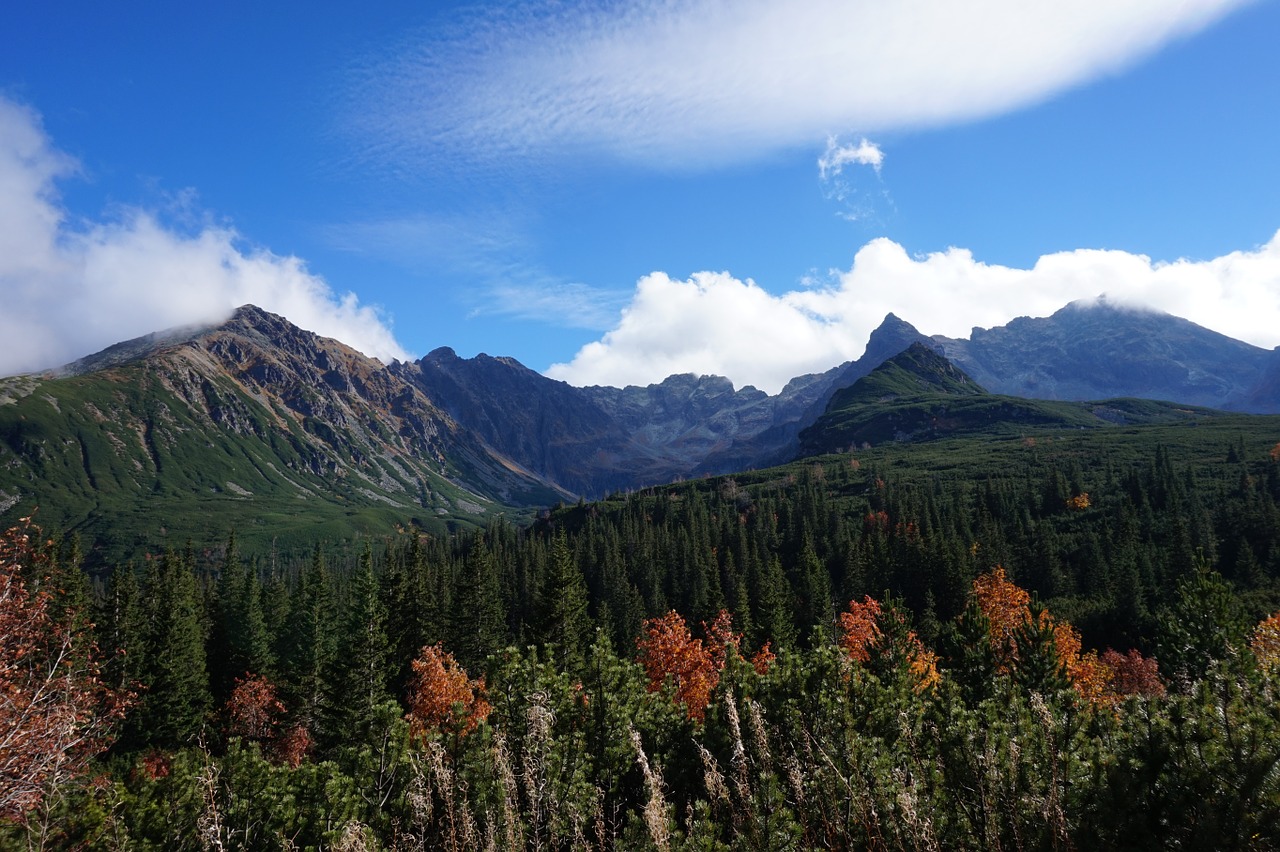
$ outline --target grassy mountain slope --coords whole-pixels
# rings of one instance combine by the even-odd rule
[[[278,317],[248,306],[222,326],[125,346],[126,357],[89,359],[61,378],[18,377],[0,381],[0,509],[6,522],[37,507],[43,526],[80,534],[98,558],[109,560],[136,555],[139,548],[165,542],[178,546],[235,527],[246,542],[267,541],[282,549],[304,548],[316,540],[387,531],[405,523],[436,530],[481,523],[493,513],[513,513],[554,502],[563,494],[492,452],[379,363],[339,343],[301,330]]]
[[[836,393],[824,415],[800,434],[802,455],[834,452],[847,447],[918,441],[973,434],[1005,435],[1030,433],[1037,430],[1088,429],[1123,424],[1155,424],[1221,416],[1220,412],[1146,400],[1124,399],[1085,403],[1038,400],[989,394],[961,370],[924,344],[916,343],[851,386]]]

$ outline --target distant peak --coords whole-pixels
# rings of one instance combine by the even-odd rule
[[[915,327],[892,312],[888,312],[876,330],[906,328],[915,331]]]
[[[1097,297],[1073,300],[1057,311],[1054,315],[1091,311],[1117,313],[1163,315],[1169,315],[1164,311],[1150,306],[1127,302],[1118,302],[1108,297],[1107,293],[1101,293]]]

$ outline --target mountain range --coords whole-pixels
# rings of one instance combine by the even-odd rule
[[[713,376],[677,375],[647,387],[575,387],[543,376],[507,357],[463,358],[443,347],[416,361],[384,364],[249,305],[221,325],[174,329],[125,342],[47,374],[0,378],[0,521],[39,507],[45,525],[90,537],[105,558],[133,554],[144,545],[208,538],[210,522],[287,549],[324,535],[376,534],[406,524],[433,530],[480,524],[493,514],[527,515],[558,501],[771,465],[857,443],[913,439],[997,425],[1073,427],[1207,415],[1188,406],[1257,413],[1280,412],[1280,352],[1250,346],[1173,316],[1113,306],[1072,303],[1046,319],[1021,318],[991,330],[975,329],[968,340],[926,336],[891,313],[871,335],[862,357],[822,373],[796,377],[775,396]],[[1098,400],[1118,397],[1166,400],[1178,406],[1151,406],[1133,401],[1063,407],[1029,400]]]

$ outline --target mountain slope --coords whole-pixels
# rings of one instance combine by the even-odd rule
[[[1274,354],[1165,313],[1116,306],[1103,299],[1094,303],[1074,302],[1045,318],[1018,318],[1003,326],[987,330],[975,328],[968,340],[933,337],[945,355],[991,392],[1036,398],[1081,400],[1123,396],[1174,401],[1184,404],[1261,413],[1280,411],[1280,396],[1262,386]]]
[[[39,506],[41,521],[51,528],[78,532],[108,557],[130,556],[139,544],[166,540],[180,546],[188,536],[207,542],[211,524],[301,545],[321,537],[343,537],[412,522],[429,529],[482,522],[488,514],[550,504],[564,494],[489,449],[381,363],[340,344],[297,328],[282,318],[247,305],[223,325],[149,336],[117,346],[70,366],[61,377],[0,379],[0,508],[7,518]]]
[[[436,405],[503,455],[572,491],[590,497],[699,475],[725,473],[788,461],[796,455],[798,431],[822,413],[833,393],[924,336],[891,314],[872,335],[863,357],[823,373],[796,377],[775,397],[749,386],[735,390],[727,378],[710,376],[676,375],[646,387],[576,387],[544,377],[512,359],[482,355],[465,360],[448,348],[437,349],[413,364],[394,365],[395,374],[419,387]]]
[[[890,359],[851,386],[836,393],[823,416],[799,434],[802,456],[841,451],[852,446],[872,446],[890,442],[909,442],[977,434],[1022,434],[1039,429],[1080,429],[1110,426],[1177,422],[1219,414],[1213,410],[1187,408],[1168,403],[1123,398],[1095,403],[1039,400],[988,393],[961,370],[924,343],[917,343]]]

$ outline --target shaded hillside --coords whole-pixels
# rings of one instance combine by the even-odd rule
[[[222,326],[138,339],[76,364],[61,378],[17,377],[0,381],[0,506],[7,520],[38,507],[44,525],[80,534],[106,558],[132,554],[136,545],[166,541],[181,547],[190,534],[206,538],[210,523],[239,529],[243,538],[300,543],[413,523],[429,528],[478,523],[492,513],[553,503],[561,494],[484,446],[383,365],[338,342],[299,329],[282,318],[247,305]]]
[[[699,475],[725,473],[783,462],[795,457],[799,430],[821,414],[836,389],[850,383],[924,336],[891,314],[871,336],[864,357],[826,372],[796,377],[775,397],[749,386],[735,390],[727,378],[679,374],[647,387],[576,387],[544,377],[512,359],[482,355],[465,360],[448,348],[437,349],[413,364],[396,364],[392,370],[417,386],[437,405],[499,452],[575,493],[592,496]]]
[[[1218,412],[1146,400],[1122,399],[1085,403],[1038,400],[990,394],[957,367],[923,343],[916,343],[849,387],[835,393],[825,414],[800,434],[801,454],[809,455],[890,442],[909,442],[975,434],[1017,434],[1045,428],[1070,429],[1098,428],[1111,425],[1167,423],[1212,416]]]

